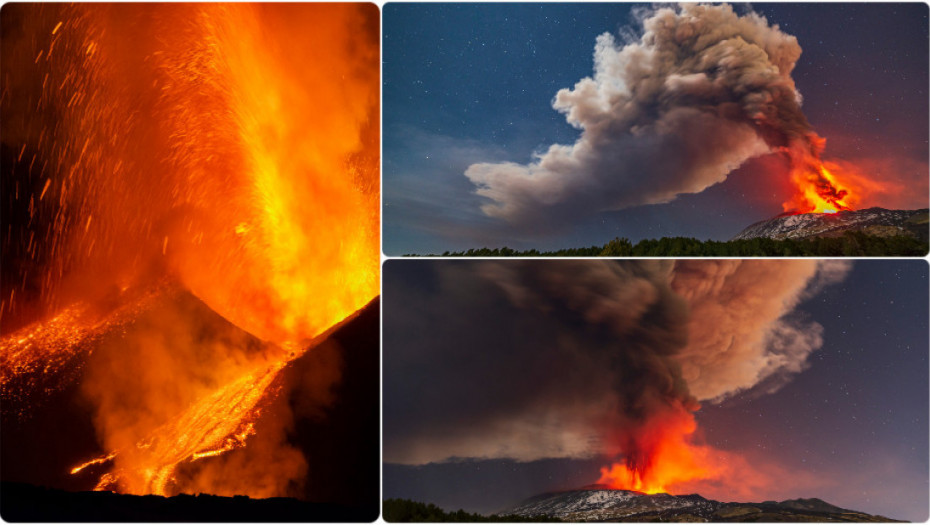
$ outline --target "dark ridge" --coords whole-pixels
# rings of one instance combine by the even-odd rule
[[[383,501],[383,517],[386,522],[394,523],[401,522],[491,522],[495,523],[506,522],[559,522],[563,520],[544,516],[531,516],[503,515],[493,514],[489,516],[466,512],[462,509],[452,512],[448,512],[431,503],[429,504],[403,499],[388,499]]]
[[[0,517],[9,522],[280,522],[364,522],[372,519],[369,509],[325,503],[312,503],[290,498],[253,499],[245,496],[225,497],[209,495],[180,495],[172,497],[123,495],[110,492],[71,492],[11,482],[1,482],[0,487]]]
[[[839,513],[854,512],[828,503],[818,498],[799,498],[797,499],[787,500],[779,502],[776,505],[786,508],[832,513]],[[768,503],[776,504],[773,501]]]
[[[834,236],[778,240],[765,237],[757,237],[725,241],[701,240],[683,237],[663,237],[659,239],[643,239],[634,244],[625,238],[617,238],[604,245],[581,248],[570,248],[552,251],[526,250],[515,250],[507,247],[491,249],[487,247],[458,252],[445,252],[440,255],[432,254],[427,256],[496,258],[507,257],[842,257],[846,256],[875,257],[902,256],[926,256],[930,248],[927,238],[908,235],[880,236],[854,230],[845,230]],[[913,228],[927,231],[926,224],[915,224]],[[408,254],[403,257],[416,257],[416,254]]]

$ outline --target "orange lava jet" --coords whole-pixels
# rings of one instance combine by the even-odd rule
[[[105,373],[83,376],[103,385],[87,389],[138,388],[122,397],[138,409],[115,415],[102,403],[95,422],[105,454],[72,468],[74,474],[108,465],[96,488],[136,493],[173,494],[185,488],[175,474],[180,464],[216,457],[245,444],[281,370],[307,350],[320,335],[364,306],[379,293],[379,89],[378,8],[364,4],[22,4],[4,7],[4,26],[21,28],[3,38],[3,144],[15,146],[10,181],[4,180],[4,207],[23,212],[4,228],[4,264],[18,265],[4,274],[0,318],[21,328],[1,338],[3,398],[10,378],[51,373],[68,359],[83,358],[98,334],[130,320],[139,301],[121,295],[127,290],[157,290],[157,282],[177,282],[226,320],[264,342],[258,354],[239,339],[226,338],[209,349],[165,349],[165,371],[152,367],[134,383],[111,386]],[[191,347],[198,345],[202,321],[177,316]],[[191,382],[175,396],[157,395],[164,386]],[[206,354],[223,356],[213,363],[196,362]],[[249,496],[281,495],[258,487]],[[155,333],[150,345],[162,344]]]
[[[693,414],[684,409],[677,409],[653,417],[631,435],[624,438],[622,447],[625,458],[624,462],[601,468],[601,476],[597,483],[613,489],[628,490],[650,494],[661,493],[678,493],[677,488],[685,483],[718,478],[721,474],[721,468],[712,458],[713,452],[709,447],[691,443],[697,427]]]
[[[792,171],[792,181],[796,188],[796,193],[791,199],[783,204],[784,211],[798,214],[805,213],[835,213],[841,211],[850,211],[854,209],[853,204],[858,201],[857,195],[851,193],[849,186],[840,183],[835,175],[822,162],[817,165],[808,165],[803,169],[796,169]]]
[[[791,161],[791,182],[794,187],[794,193],[790,199],[782,204],[786,213],[796,214],[813,213],[834,213],[853,210],[862,198],[863,189],[854,184],[855,177],[852,173],[846,174],[839,164],[821,161],[820,155],[826,141],[813,133],[806,138],[810,142],[805,146],[795,145],[787,152]]]

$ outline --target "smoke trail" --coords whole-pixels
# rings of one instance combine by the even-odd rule
[[[836,280],[846,269],[813,261],[584,261],[465,263],[390,262],[385,280],[385,354],[384,461],[418,464],[458,457],[532,459],[624,454],[633,465],[649,461],[654,435],[672,424],[686,426],[697,399],[717,398],[802,370],[807,355],[821,344],[820,326],[791,313],[800,300],[817,287]]]
[[[637,40],[628,39],[620,44],[610,33],[599,35],[594,51],[594,76],[582,79],[571,89],[561,89],[554,98],[553,107],[564,114],[569,123],[583,132],[573,145],[553,145],[532,163],[472,164],[464,173],[477,187],[477,193],[494,201],[481,207],[486,214],[525,227],[565,224],[592,212],[668,202],[683,193],[697,193],[726,179],[727,174],[752,157],[773,151],[787,151],[795,166],[814,164],[825,142],[814,134],[801,109],[801,98],[790,75],[802,51],[796,40],[755,12],[740,16],[729,6],[687,5],[640,12],[644,34]],[[803,173],[821,174],[805,168]]]

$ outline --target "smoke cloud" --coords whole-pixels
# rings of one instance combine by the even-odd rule
[[[763,383],[767,392],[775,391],[793,376],[807,367],[807,356],[822,345],[822,327],[792,312],[800,301],[827,285],[842,281],[848,270],[848,263],[837,261],[761,261],[751,263],[744,261],[726,260],[722,261],[677,261],[671,280],[671,287],[689,303],[691,316],[688,326],[689,342],[678,357],[682,365],[682,374],[692,394],[700,400],[716,400]]]
[[[822,327],[793,312],[803,297],[845,275],[846,265],[810,261],[520,261],[472,263],[388,262],[384,285],[384,379],[384,461],[415,465],[458,458],[511,458],[525,462],[545,458],[575,458],[634,453],[642,436],[664,418],[696,409],[698,400],[716,400],[757,385],[771,390],[804,368],[807,356],[822,344]]]
[[[748,159],[772,151],[787,151],[794,164],[819,155],[824,142],[810,130],[791,73],[802,51],[796,39],[755,13],[737,15],[731,6],[686,5],[639,12],[644,34],[639,38],[624,38],[622,42],[606,32],[597,38],[594,55],[594,76],[580,80],[572,89],[560,89],[553,101],[553,108],[565,114],[568,123],[582,131],[574,145],[553,145],[529,164],[503,163],[481,163],[470,166],[464,174],[477,186],[477,193],[494,201],[481,207],[485,214],[525,227],[538,227],[540,223],[560,224],[588,213],[670,201],[682,193],[696,193],[725,180],[728,174]]]

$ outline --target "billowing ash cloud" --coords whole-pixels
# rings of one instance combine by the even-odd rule
[[[688,324],[689,344],[679,353],[683,376],[692,394],[701,400],[711,400],[759,385],[766,392],[774,392],[795,374],[806,368],[808,355],[822,345],[822,327],[791,313],[800,301],[825,286],[843,280],[848,270],[848,264],[841,261],[755,261],[721,260],[717,261],[678,261],[671,279],[671,287],[689,303],[691,316]]]
[[[484,163],[471,165],[464,174],[478,187],[477,193],[493,200],[482,208],[486,214],[525,227],[568,222],[587,213],[672,201],[678,194],[699,192],[726,179],[727,174],[751,157],[787,147],[793,160],[819,154],[824,142],[813,134],[800,106],[801,98],[790,75],[802,51],[795,37],[787,34],[758,14],[737,15],[729,5],[713,6],[688,4],[677,8],[664,8],[642,14],[643,34],[639,40],[620,43],[608,33],[598,36],[594,56],[594,77],[581,79],[573,88],[558,91],[552,107],[565,114],[568,122],[583,132],[574,145],[553,145],[530,164]]]
[[[793,313],[796,304],[814,289],[843,277],[846,266],[810,261],[622,261],[579,260],[479,262],[390,261],[384,273],[384,460],[415,465],[454,458],[510,458],[523,461],[559,457],[576,458],[623,452],[638,431],[659,413],[696,409],[696,401],[719,398],[756,385],[769,389],[803,368],[807,355],[821,345],[822,327]]]

